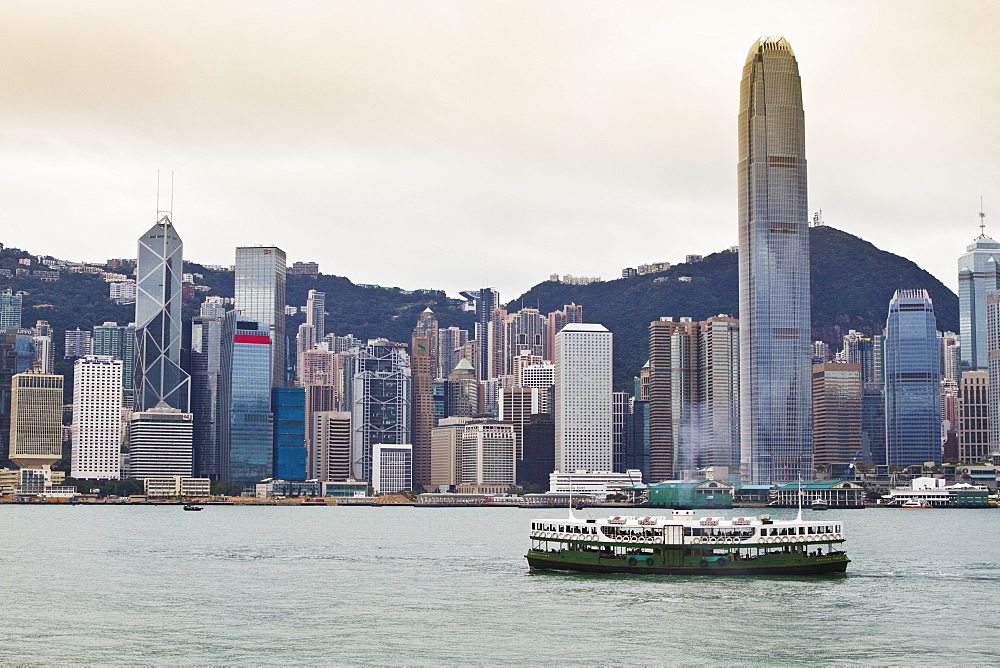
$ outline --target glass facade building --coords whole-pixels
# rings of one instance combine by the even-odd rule
[[[373,477],[373,447],[379,444],[409,444],[411,424],[411,372],[405,345],[382,339],[372,339],[367,346],[354,349],[345,361],[344,370],[346,398],[344,404],[352,413],[351,466],[353,478],[375,483]],[[412,450],[408,446],[409,460],[412,466]]]
[[[22,295],[19,293],[15,293],[9,288],[0,293],[0,328],[17,328],[21,327],[22,307]]]
[[[224,326],[219,419],[222,479],[240,483],[255,483],[272,476],[273,436],[271,405],[271,341],[268,324],[248,320],[234,311],[227,314]]]
[[[8,457],[11,421],[11,399],[13,376],[24,372],[31,368],[35,355],[33,336],[31,330],[19,328],[0,328],[0,467]]]
[[[286,385],[288,366],[286,359],[285,316],[286,259],[284,251],[276,247],[237,247],[236,252],[235,277],[235,308],[245,319],[267,325],[263,331],[271,335],[272,375],[271,386],[278,387]]]
[[[959,258],[958,265],[960,320],[961,361],[964,366],[970,368],[988,368],[986,296],[988,292],[1000,289],[1000,271],[997,266],[1000,261],[1000,244],[983,233],[967,246],[967,251]]]
[[[739,115],[738,199],[739,203],[740,399],[741,471],[745,483],[764,484],[812,478],[810,270],[804,120],[799,71],[792,48],[784,38],[763,37],[751,47],[742,74]]]
[[[134,403],[136,412],[146,411],[161,405],[187,412],[189,407],[190,377],[181,367],[182,326],[181,321],[182,295],[183,245],[172,224],[168,215],[164,214],[138,241],[138,254],[136,274],[135,334]]]
[[[190,374],[191,378],[191,411],[194,416],[194,428],[193,437],[195,476],[221,480],[222,466],[219,440],[220,420],[219,422],[221,377],[223,346],[223,332],[225,317],[221,315],[199,315],[192,319],[191,330]]]
[[[307,476],[307,453],[305,443],[305,387],[274,387],[271,392],[273,420],[273,455],[274,476],[281,479],[292,480],[304,480]]]
[[[931,461],[940,463],[942,455],[939,388],[940,384],[940,371],[936,324],[931,298],[925,290],[897,290],[890,302],[886,328],[885,349],[885,374],[886,464],[893,466],[907,466]]]

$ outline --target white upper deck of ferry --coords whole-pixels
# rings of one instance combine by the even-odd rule
[[[588,519],[573,517],[534,520],[531,525],[531,539],[564,540],[594,542],[634,542],[685,545],[723,543],[764,545],[772,543],[825,542],[843,541],[842,522],[834,520],[772,520],[769,515],[728,518],[718,517],[695,517],[692,510],[674,510],[672,516],[617,516],[601,519]]]

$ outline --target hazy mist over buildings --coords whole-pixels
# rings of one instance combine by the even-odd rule
[[[955,258],[977,233],[979,196],[985,196],[988,232],[1000,226],[1000,168],[992,150],[998,145],[1000,5],[992,2],[721,2],[708,4],[453,0],[429,2],[6,3],[0,35],[4,87],[0,93],[0,207],[6,244],[75,260],[134,256],[134,231],[154,224],[156,170],[177,172],[173,222],[185,241],[187,259],[230,265],[235,244],[276,244],[288,251],[288,260],[316,260],[325,271],[363,282],[450,290],[493,284],[508,299],[555,272],[616,278],[621,267],[718,250],[736,244],[736,124],[739,75],[748,45],[761,34],[784,34],[794,45],[803,80],[811,212],[822,207],[827,222],[919,263],[955,288]]]

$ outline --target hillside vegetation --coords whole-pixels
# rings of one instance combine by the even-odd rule
[[[572,302],[583,305],[586,321],[603,323],[615,334],[615,388],[632,390],[631,380],[647,359],[648,323],[663,316],[704,318],[720,314],[738,315],[738,254],[728,251],[711,254],[698,263],[677,265],[662,273],[577,286],[546,280],[506,305],[512,311],[523,305],[538,306],[544,314]],[[939,330],[958,331],[958,298],[945,285],[909,260],[881,250],[854,235],[827,226],[811,228],[812,337],[839,348],[842,335],[852,328],[870,334],[882,331],[889,300],[897,288],[927,288],[934,301]],[[285,303],[304,306],[309,288],[326,292],[327,331],[340,335],[352,334],[363,340],[380,336],[407,343],[420,311],[431,305],[442,327],[456,326],[472,330],[475,315],[450,305],[444,291],[424,290],[409,292],[396,288],[359,286],[345,277],[321,274],[318,278],[288,275]],[[29,328],[39,319],[48,320],[55,330],[56,372],[66,374],[69,388],[71,364],[63,359],[63,332],[67,329],[88,329],[105,321],[129,322],[134,319],[134,305],[117,305],[108,300],[108,284],[97,275],[62,272],[60,281],[47,283],[33,277],[0,278],[0,289],[24,290],[22,324]],[[233,297],[233,272],[211,270],[192,262],[185,262],[185,271],[203,275],[196,283],[211,287],[183,305],[185,318],[194,315],[205,294]],[[0,249],[0,267],[15,270],[19,258],[35,258],[24,250]],[[287,334],[293,338],[305,315],[300,313],[286,318]],[[46,269],[34,262],[29,269]]]
[[[679,317],[689,316],[697,320],[721,314],[738,316],[738,253],[726,251],[706,256],[701,262],[675,265],[665,272],[579,286],[548,281],[538,284],[507,306],[515,311],[522,304],[540,307],[544,313],[571,302],[584,305],[585,320],[603,324],[614,333],[615,389],[632,391],[632,379],[648,358],[648,324],[664,316]],[[936,278],[907,259],[882,250],[855,236],[828,226],[810,228],[812,321],[813,339],[826,341],[836,349],[840,349],[843,334],[852,329],[869,334],[880,333],[884,325],[890,300],[895,290],[903,288],[928,289],[934,303],[938,330],[958,332],[958,297]],[[691,277],[688,283],[678,277]]]

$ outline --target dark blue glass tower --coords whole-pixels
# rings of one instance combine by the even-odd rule
[[[941,422],[939,402],[940,368],[936,324],[931,298],[926,290],[897,290],[890,302],[886,328],[885,350],[885,388],[886,464],[893,466],[907,466],[931,461],[940,463],[942,455]]]
[[[271,405],[271,340],[268,324],[243,319],[242,315],[232,311],[227,314],[223,332],[223,348],[220,390],[220,448],[224,479],[239,483],[252,484],[272,476],[273,444]]]
[[[305,387],[274,387],[271,392],[273,420],[273,439],[274,477],[287,480],[303,480],[307,477],[306,468],[307,454],[305,444]]]

